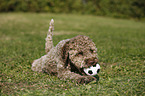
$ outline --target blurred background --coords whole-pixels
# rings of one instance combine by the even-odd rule
[[[102,16],[106,16],[120,18],[134,18],[141,19],[145,17],[145,0],[0,0],[0,12],[41,12],[58,13],[66,13],[83,14],[88,14]]]
[[[46,96],[88,96],[132,96],[145,96],[145,71],[144,73],[145,67],[145,0],[0,0],[0,96]],[[82,35],[89,36],[93,41],[98,49],[97,54],[98,52],[99,63],[101,66],[101,70],[99,74],[99,82],[96,82],[85,85],[78,85],[70,81],[60,80],[57,76],[53,76],[31,71],[31,63],[36,59],[46,54],[44,48],[45,50],[45,40],[47,33],[48,28],[51,18],[53,18],[55,22],[54,39],[53,37],[54,45],[58,44],[62,40],[71,38],[77,35]],[[117,19],[122,18],[124,19]]]

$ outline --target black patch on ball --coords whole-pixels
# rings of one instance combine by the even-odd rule
[[[98,69],[97,72],[98,74],[100,71],[100,69]]]
[[[93,74],[92,70],[89,70],[88,72],[89,74]]]

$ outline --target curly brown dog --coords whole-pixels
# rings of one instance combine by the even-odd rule
[[[61,79],[74,81],[78,83],[88,83],[94,80],[96,80],[96,78],[91,76],[88,76],[84,73],[83,68],[87,68],[93,65],[97,64],[98,60],[97,55],[97,49],[94,43],[89,37],[85,36],[79,35],[73,38],[65,40],[60,41],[56,46],[57,47],[53,47],[52,36],[52,32],[54,27],[53,25],[54,21],[52,20],[51,20],[49,29],[46,40],[45,49],[47,53],[47,54],[36,60],[32,63],[32,69],[33,71],[44,72],[52,75],[56,75]]]

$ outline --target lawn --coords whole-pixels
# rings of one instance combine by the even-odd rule
[[[145,22],[131,20],[117,19],[87,15],[62,14],[30,13],[0,13],[0,87],[1,95],[47,95],[51,96],[58,95],[69,95],[69,96],[73,95],[78,96],[80,95],[95,96],[141,96],[145,95],[145,46]],[[53,40],[55,45],[61,40],[71,38],[77,35],[85,35],[90,37],[95,43],[98,49],[99,61],[101,68],[99,75],[99,82],[92,82],[86,85],[77,85],[71,81],[67,81],[59,80],[56,76],[52,76],[45,74],[34,72],[31,69],[31,63],[36,59],[40,57],[45,54],[45,38],[47,33],[49,22],[52,17],[55,21],[55,28]]]

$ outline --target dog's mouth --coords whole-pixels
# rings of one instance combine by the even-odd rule
[[[78,68],[75,64],[70,61],[71,68],[71,72],[77,73],[83,76],[85,75],[89,75],[83,70],[91,67],[96,67],[96,64],[91,66],[92,65],[88,66],[88,65]],[[99,68],[97,71],[97,75],[100,71],[100,70]],[[91,74],[92,73],[88,74],[91,75]]]
[[[71,62],[71,61],[70,59],[71,72],[77,73],[81,75],[86,75],[86,73],[84,71],[84,67],[78,68],[75,64]]]
[[[81,75],[87,75],[84,71],[85,68],[90,68],[91,66],[95,67],[98,62],[98,59],[94,58],[85,60],[82,61],[78,67],[77,64],[74,63],[71,59],[69,55],[68,54],[67,61],[67,66],[69,63],[71,70],[71,72],[77,73]],[[99,69],[97,73],[99,73],[100,70]]]

